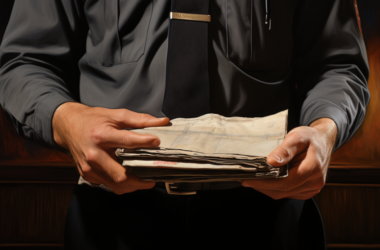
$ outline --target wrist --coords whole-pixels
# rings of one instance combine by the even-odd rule
[[[331,145],[331,147],[332,149],[334,145],[337,137],[338,131],[336,123],[331,119],[329,118],[320,118],[311,123],[309,126],[317,130],[319,134],[324,135]]]
[[[68,149],[67,144],[65,138],[69,133],[70,123],[72,126],[72,123],[76,121],[72,119],[78,112],[84,111],[84,110],[89,108],[89,107],[80,103],[72,102],[67,102],[62,104],[55,110],[52,121],[52,125],[54,140],[58,145],[67,149]]]

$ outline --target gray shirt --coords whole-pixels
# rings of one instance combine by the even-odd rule
[[[21,135],[51,146],[56,146],[52,134],[51,119],[57,107],[65,102],[76,101],[87,105],[111,108],[124,108],[161,117],[165,115],[161,110],[164,95],[170,2],[166,0],[55,0],[42,0],[24,1],[16,0],[0,51],[0,103]],[[264,0],[212,0],[210,4],[211,21],[209,25],[209,68],[212,112],[227,116],[261,117],[289,109],[289,128],[301,125],[308,125],[318,118],[327,117],[334,120],[339,130],[335,149],[348,140],[361,125],[370,96],[367,85],[369,71],[365,48],[359,29],[353,0],[327,0],[311,1],[303,0],[271,1],[271,25],[265,24]]]

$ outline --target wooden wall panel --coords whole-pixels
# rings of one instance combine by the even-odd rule
[[[13,164],[23,165],[27,165],[35,163],[46,163],[50,162],[53,166],[55,162],[56,163],[68,163],[65,165],[71,165],[73,166],[71,157],[68,155],[57,150],[48,149],[41,146],[31,141],[21,138],[11,124],[10,120],[6,116],[3,111],[1,107],[0,108],[0,161],[6,161],[13,162]]]
[[[315,198],[323,218],[326,232],[327,244],[377,244],[380,246],[380,184],[374,185],[361,185],[339,184],[328,184]]]
[[[63,240],[64,220],[73,189],[76,185],[48,184],[0,184],[0,246],[6,244],[34,244],[39,243],[62,244]]]
[[[370,76],[368,84],[371,95],[371,98],[363,124],[350,141],[337,150],[333,156],[331,165],[343,165],[346,167],[363,168],[376,168],[380,167],[380,117],[379,113],[380,103],[380,0],[358,0],[357,3],[359,11],[363,36],[366,44],[367,52],[370,68]]]

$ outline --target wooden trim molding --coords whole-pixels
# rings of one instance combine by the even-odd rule
[[[370,184],[368,183],[375,184],[380,184],[380,168],[370,168],[365,169],[361,168],[329,168],[327,175],[327,183],[353,183]]]
[[[380,165],[369,165],[361,164],[363,165],[353,164],[331,164],[329,168],[330,169],[380,169]]]
[[[16,249],[23,250],[27,249],[30,250],[42,250],[40,249],[47,250],[62,250],[64,249],[64,245],[62,244],[0,244],[0,249],[5,250],[18,250]]]
[[[0,164],[0,183],[50,183],[69,184],[73,184],[77,183],[79,178],[79,174],[75,166],[70,167],[66,166],[54,166],[48,165],[24,166],[17,166],[5,164]]]
[[[380,249],[380,244],[327,244],[327,247],[328,249],[337,248],[361,249]]]
[[[63,244],[28,244],[22,243],[24,244],[0,244],[0,248],[7,247],[63,247]]]
[[[364,183],[326,183],[325,186],[336,187],[379,187],[380,189],[380,184]]]
[[[76,166],[74,163],[70,162],[48,162],[32,160],[29,161],[25,160],[21,161],[17,160],[0,160],[0,167],[43,167],[61,167],[72,168]]]

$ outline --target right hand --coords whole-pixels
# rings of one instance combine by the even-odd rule
[[[69,102],[63,104],[58,107],[54,114],[52,122],[54,137],[56,143],[70,151],[76,164],[80,174],[86,181],[97,184],[103,184],[109,187],[116,194],[122,194],[131,192],[142,189],[149,189],[154,187],[155,182],[145,182],[135,176],[126,174],[126,168],[118,163],[114,152],[116,148],[158,147],[160,143],[159,138],[153,135],[139,134],[121,129],[130,128],[138,128],[159,126],[163,126],[169,123],[169,118],[156,118],[148,114],[138,113],[125,109],[110,109],[94,107],[89,107],[79,103]]]

